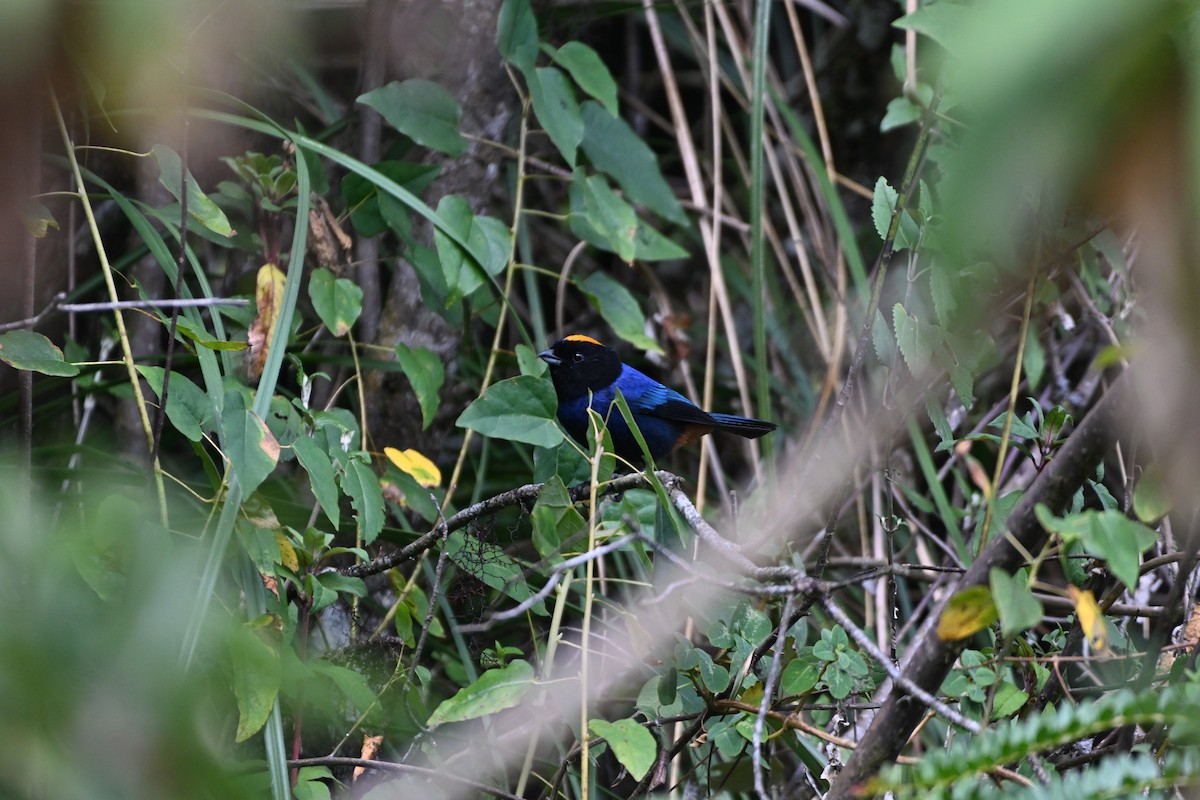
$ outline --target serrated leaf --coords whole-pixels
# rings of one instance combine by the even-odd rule
[[[224,443],[224,452],[246,496],[250,495],[266,478],[273,470],[279,459],[280,446],[261,418],[245,407],[242,394],[231,392],[226,395],[225,406],[221,421]]]
[[[947,604],[939,620],[938,629],[939,638],[944,641],[957,641],[968,637],[992,624],[997,619],[998,613],[989,588],[981,586],[973,586],[953,595]]]
[[[1033,627],[1039,623],[1044,613],[1043,605],[1033,594],[1022,575],[1024,570],[1013,576],[998,568],[992,568],[989,572],[989,581],[993,600],[999,615],[1003,635],[1010,636]]]
[[[619,114],[616,84],[608,68],[595,51],[589,46],[578,41],[569,41],[558,49],[549,51],[553,60],[568,71],[575,82],[587,93],[601,103],[608,112],[616,118]]]
[[[383,528],[384,516],[384,501],[378,478],[368,465],[356,458],[349,458],[341,478],[341,486],[344,493],[350,497],[361,537],[364,544],[371,544]]]
[[[328,455],[313,439],[302,436],[293,441],[292,446],[298,460],[309,476],[311,489],[317,501],[335,529],[340,525],[339,493],[335,481],[332,463]]]
[[[561,71],[554,67],[536,68],[527,75],[531,101],[536,117],[569,166],[574,169],[578,147],[583,137],[584,128],[579,106],[573,87]]]
[[[580,288],[615,333],[622,339],[643,350],[662,353],[658,343],[645,334],[646,324],[645,317],[637,301],[627,289],[603,272],[595,272],[579,284]]]
[[[490,387],[464,410],[456,422],[456,426],[474,430],[486,436],[531,444],[543,447],[556,447],[563,439],[561,431],[554,422],[557,408],[557,398],[552,384],[547,380],[523,375],[498,382]]]
[[[687,223],[687,218],[681,206],[662,175],[655,154],[622,119],[614,116],[597,103],[589,100],[581,104],[581,114],[585,128],[582,148],[589,161],[598,169],[614,178],[631,201],[646,206],[662,217],[682,225]]]
[[[881,311],[877,308],[872,327],[872,341],[876,356],[882,364],[891,364],[894,355],[895,345],[892,333]]]
[[[222,209],[205,194],[189,170],[186,187],[187,195],[188,214],[210,231],[222,237],[232,237],[235,233]],[[152,154],[159,167],[159,181],[177,201],[182,202],[183,166],[179,155],[169,147],[160,144],[153,147]]]
[[[619,763],[626,768],[634,779],[640,781],[654,764],[657,756],[657,741],[654,736],[634,719],[622,719],[612,723],[602,720],[594,719],[589,721],[588,728],[593,734],[602,738],[608,743]]]
[[[932,353],[919,322],[908,314],[900,303],[896,303],[893,308],[893,323],[895,331],[897,345],[911,373],[919,376],[929,365]]]
[[[332,272],[325,268],[316,268],[311,274],[309,284],[309,295],[315,311],[330,332],[339,337],[347,335],[362,312],[363,290],[352,281],[344,278],[336,278]]]
[[[429,718],[427,725],[431,727],[441,724],[478,718],[518,705],[534,684],[534,671],[527,661],[518,659],[501,668],[487,671],[477,680],[441,703]]]
[[[357,101],[377,111],[390,125],[422,146],[456,157],[462,154],[466,147],[466,142],[458,128],[461,111],[453,95],[439,84],[423,79],[415,78],[400,82],[393,82],[358,97]]]
[[[420,486],[427,488],[437,487],[441,484],[442,476],[437,466],[425,456],[415,449],[406,449],[402,451],[393,447],[385,447],[384,452],[385,456],[401,471],[413,477]]]
[[[880,177],[875,185],[871,210],[873,222],[880,239],[886,241],[892,221],[893,213],[899,200],[898,192],[888,184],[885,178]],[[898,251],[915,247],[919,238],[919,228],[908,212],[902,209],[900,213],[900,223],[893,244],[893,250]]]
[[[427,428],[436,415],[439,403],[439,393],[445,378],[443,363],[437,355],[426,348],[411,348],[400,342],[395,350],[400,365],[416,396],[422,412],[422,429]]]
[[[80,371],[75,365],[65,361],[62,351],[47,338],[41,334],[25,330],[13,330],[0,335],[0,360],[19,370],[34,371],[53,376],[70,377],[78,375]]]

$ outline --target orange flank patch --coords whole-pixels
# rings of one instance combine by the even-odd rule
[[[597,340],[588,336],[580,334],[573,334],[565,337],[565,341],[580,342],[584,342],[600,346],[604,346]]]
[[[714,429],[710,426],[694,424],[686,426],[678,440],[675,444],[675,449],[699,440]]]

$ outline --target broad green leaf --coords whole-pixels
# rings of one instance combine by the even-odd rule
[[[1155,524],[1169,512],[1172,506],[1168,492],[1162,467],[1158,464],[1151,464],[1145,470],[1135,486],[1133,498],[1133,508],[1139,520],[1147,524]]]
[[[945,641],[957,641],[968,637],[992,624],[997,619],[998,613],[989,588],[981,586],[974,586],[961,591],[950,598],[939,620],[938,629],[939,638]]]
[[[173,426],[188,439],[194,442],[200,441],[204,431],[211,426],[213,413],[212,404],[207,394],[188,378],[173,371],[168,384],[168,395],[166,413]],[[161,402],[162,388],[165,370],[161,367],[137,366],[138,371],[147,382]]]
[[[992,713],[992,720],[1000,719],[1011,716],[1024,707],[1030,698],[1030,694],[1022,690],[1009,681],[1005,680],[998,686],[994,697]]]
[[[627,213],[622,209],[614,208],[617,224],[614,230],[607,229],[611,222],[606,221],[604,204],[597,202],[596,192],[590,191],[588,181],[603,181],[596,176],[585,180],[582,170],[578,170],[569,190],[571,209],[569,224],[572,232],[581,239],[604,250],[615,253],[629,261],[629,223]],[[640,261],[671,260],[686,258],[688,254],[686,250],[659,232],[646,221],[635,216],[635,227],[632,232],[632,259]],[[614,194],[618,203],[628,206],[624,200]]]
[[[589,161],[598,169],[613,177],[623,189],[629,200],[646,206],[664,218],[682,225],[687,224],[687,217],[663,176],[654,153],[622,119],[614,116],[597,103],[589,100],[580,105],[585,129],[582,147]]]
[[[0,360],[19,370],[34,371],[53,376],[70,377],[78,375],[80,371],[78,367],[65,361],[62,351],[47,338],[41,334],[26,330],[13,330],[0,335]]]
[[[224,435],[225,453],[245,495],[249,496],[271,473],[279,459],[280,446],[261,418],[245,407],[243,395],[230,391],[226,396],[221,423],[221,427]]]
[[[557,555],[563,542],[571,538],[586,526],[586,521],[575,507],[561,478],[555,475],[545,482],[539,494],[531,515],[533,527],[532,541],[539,554],[546,558]]]
[[[526,74],[533,70],[536,62],[539,36],[536,19],[529,0],[503,0],[497,22],[497,48],[501,56]]]
[[[411,210],[391,195],[379,191],[376,185],[355,172],[349,172],[342,181],[341,190],[355,230],[362,236],[375,236],[390,228],[398,234],[405,234],[411,227],[410,218]],[[373,169],[415,195],[420,196],[438,175],[440,169],[439,165],[418,164],[401,161],[384,161],[373,165]]]
[[[548,372],[548,365],[538,357],[537,351],[528,345],[522,343],[516,345],[515,352],[519,369],[521,374],[542,377]]]
[[[456,426],[474,430],[486,436],[531,444],[544,447],[554,447],[562,441],[563,436],[555,421],[557,400],[553,386],[548,380],[523,375],[498,382],[490,387],[466,408],[456,421]]]
[[[518,659],[501,668],[487,671],[477,680],[440,704],[430,717],[426,725],[431,727],[444,723],[475,719],[518,705],[535,684],[533,668],[526,661]]]
[[[187,178],[187,196],[188,214],[214,233],[224,237],[232,237],[235,233],[222,209],[205,194],[189,171]],[[159,181],[177,201],[182,202],[182,196],[180,191],[182,186],[183,166],[179,155],[169,147],[160,144],[153,147],[152,154],[160,169]]]
[[[968,20],[970,12],[969,6],[952,3],[935,3],[900,18],[893,23],[895,27],[912,30],[925,35],[945,47],[953,51],[955,47],[961,40],[961,34]]]
[[[334,779],[329,767],[320,767],[304,767],[298,770],[295,785],[292,793],[295,800],[330,800],[332,796],[329,787],[324,781]]]
[[[368,465],[357,458],[349,458],[345,465],[345,470],[341,477],[341,486],[344,493],[350,497],[361,537],[364,544],[371,544],[383,528],[384,518],[384,501],[378,478]]]
[[[573,80],[588,94],[600,102],[613,117],[619,116],[616,84],[608,68],[592,48],[578,41],[569,41],[558,49],[549,51],[553,60],[569,72]]]
[[[326,451],[321,448],[313,438],[302,436],[293,441],[292,447],[299,461],[309,476],[311,491],[335,529],[340,525],[339,494],[335,481],[332,463]]]
[[[885,115],[880,124],[880,132],[886,132],[912,123],[921,119],[923,115],[923,110],[909,99],[903,96],[894,98],[889,102]]]
[[[600,233],[611,248],[624,261],[631,264],[635,255],[635,237],[638,225],[638,218],[633,208],[614,192],[602,176],[592,176],[583,181],[583,189],[585,216],[593,229]]]
[[[782,672],[780,680],[780,690],[782,695],[786,697],[801,695],[812,690],[819,680],[821,671],[817,663],[813,658],[800,656],[789,662]]]
[[[423,79],[411,79],[401,82],[393,82],[358,97],[357,101],[375,110],[392,126],[421,145],[454,157],[461,155],[467,145],[458,128],[461,111],[454,97],[442,85]]]
[[[604,739],[612,749],[615,756],[635,780],[641,780],[653,765],[657,757],[657,741],[653,735],[634,719],[622,719],[612,723],[602,720],[594,719],[589,721],[588,728],[595,735]]]
[[[1077,540],[1082,542],[1087,551],[1106,560],[1113,575],[1132,591],[1135,587],[1138,579],[1140,554],[1153,545],[1157,538],[1157,533],[1144,525],[1129,519],[1117,510],[1100,511],[1088,510],[1061,518],[1054,517],[1044,505],[1040,504],[1034,508],[1038,519],[1045,529],[1058,533],[1067,542]]]
[[[395,349],[398,361],[416,396],[422,412],[422,427],[426,429],[433,420],[439,406],[439,393],[444,381],[444,366],[438,355],[425,348],[411,348],[400,342]]]
[[[321,659],[308,662],[310,667],[315,675],[321,676],[329,680],[337,689],[359,712],[366,712],[374,705],[377,698],[363,674],[343,666]]]
[[[1026,570],[1019,571],[1014,577],[999,568],[992,568],[989,572],[989,582],[994,603],[999,616],[1003,635],[1010,636],[1033,627],[1039,623],[1044,613],[1043,605],[1032,593],[1025,578]]]
[[[563,73],[554,67],[536,68],[532,74],[527,73],[531,101],[538,120],[569,166],[575,168],[577,149],[583,137],[583,124],[574,89]]]
[[[233,633],[228,642],[228,651],[232,669],[233,686],[239,712],[236,741],[241,742],[251,737],[263,727],[271,712],[282,681],[282,671],[278,653],[250,629],[243,627]]]
[[[524,602],[534,594],[524,577],[525,567],[496,546],[473,536],[469,538],[463,531],[456,531],[448,535],[445,546],[449,558],[462,570],[488,586],[506,595],[517,602]],[[543,602],[539,600],[529,609],[533,613],[544,616],[548,613]]]
[[[434,237],[438,255],[448,290],[447,307],[481,287],[486,279],[479,266],[489,275],[497,275],[507,265],[511,252],[510,229],[496,218],[475,215],[466,200],[460,196],[451,194],[443,197],[438,206],[437,213],[446,227],[468,243],[474,252],[483,254],[484,260],[480,266],[453,241],[440,230],[435,229]]]
[[[352,281],[344,278],[336,278],[332,272],[325,268],[313,269],[309,283],[309,295],[315,311],[330,332],[339,337],[349,332],[361,313],[363,294],[362,289]]]
[[[604,273],[596,272],[580,283],[580,289],[585,293],[592,304],[619,337],[641,349],[656,352],[662,352],[657,343],[645,333],[645,318],[637,301],[626,288]]]

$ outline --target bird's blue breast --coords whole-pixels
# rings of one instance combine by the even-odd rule
[[[640,459],[641,451],[621,412],[614,404],[616,393],[614,387],[619,387],[647,444],[651,457],[658,459],[672,450],[684,432],[683,426],[647,413],[671,399],[687,402],[686,398],[631,367],[624,365],[620,376],[614,384],[594,392],[591,397],[585,396],[566,402],[560,402],[558,413],[559,420],[570,435],[583,444],[590,440],[590,434],[587,410],[589,403],[606,421],[616,452],[625,458]]]

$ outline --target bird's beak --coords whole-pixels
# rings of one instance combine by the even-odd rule
[[[562,363],[561,359],[554,354],[552,350],[546,350],[539,353],[537,356],[551,366],[556,366]]]

